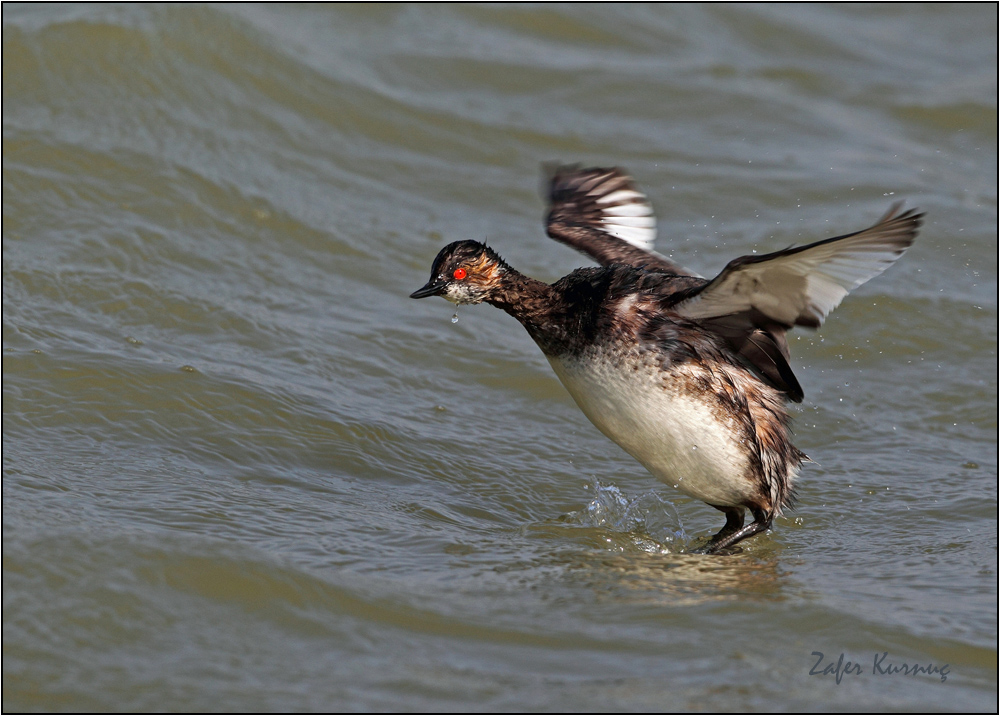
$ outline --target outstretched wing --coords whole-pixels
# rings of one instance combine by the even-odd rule
[[[744,256],[731,261],[721,273],[692,296],[674,306],[674,310],[684,317],[699,320],[754,312],[771,323],[788,328],[795,325],[817,328],[850,291],[881,273],[897,260],[913,242],[924,215],[915,209],[900,213],[902,202],[893,205],[877,224],[862,231],[760,256]]]
[[[548,187],[550,208],[547,219],[547,232],[550,237],[587,254],[603,265],[621,263],[677,275],[693,276],[697,275],[652,250],[656,234],[656,222],[650,202],[636,186],[631,178],[618,168],[584,168],[574,165],[554,168]]]
[[[785,393],[792,401],[801,402],[803,392],[788,364],[787,330],[796,325],[816,328],[851,290],[881,273],[899,258],[914,241],[923,216],[914,209],[899,214],[902,203],[896,203],[877,224],[863,231],[761,256],[745,256],[734,260],[714,279],[674,306],[673,310],[681,316],[698,321],[711,330],[725,337],[739,357],[768,383]]]

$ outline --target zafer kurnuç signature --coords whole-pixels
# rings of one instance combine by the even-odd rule
[[[939,666],[931,663],[925,664],[910,664],[906,663],[898,664],[888,661],[888,651],[880,654],[876,653],[873,658],[871,674],[879,676],[890,676],[894,675],[913,676],[920,674],[937,674],[940,678],[941,682],[945,682],[950,672],[950,664]],[[861,663],[845,660],[845,655],[841,653],[836,663],[832,661],[823,666],[825,655],[821,652],[815,651],[810,654],[818,659],[809,671],[810,676],[833,675],[838,686],[845,675],[851,676],[862,675],[866,673]]]

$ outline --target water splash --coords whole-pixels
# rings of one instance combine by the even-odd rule
[[[613,532],[626,534],[636,547],[646,552],[672,552],[684,546],[688,540],[675,507],[654,492],[648,492],[633,498],[622,492],[616,485],[604,485],[595,479],[592,485],[594,496],[584,509],[568,513],[565,518],[567,522],[587,527],[597,527]]]

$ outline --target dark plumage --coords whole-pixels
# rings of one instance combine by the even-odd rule
[[[785,400],[801,401],[803,392],[791,369],[785,332],[794,326],[817,327],[848,291],[882,272],[913,242],[923,215],[896,205],[874,226],[866,230],[771,254],[736,258],[713,280],[705,279],[652,251],[656,223],[648,200],[621,170],[563,167],[555,171],[549,184],[548,235],[595,258],[603,266],[576,270],[550,286],[518,273],[489,247],[474,241],[458,241],[443,248],[434,261],[430,280],[412,298],[440,295],[457,304],[488,302],[518,319],[548,358],[560,380],[593,423],[662,480],[726,513],[726,524],[706,549],[713,553],[770,527],[774,517],[793,500],[792,483],[805,456],[791,444]],[[754,521],[744,527],[744,508],[751,511]]]

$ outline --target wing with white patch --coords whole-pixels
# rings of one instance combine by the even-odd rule
[[[784,327],[796,325],[817,328],[850,291],[881,273],[897,260],[913,242],[924,215],[915,209],[900,213],[902,203],[896,203],[876,225],[862,231],[761,256],[745,256],[731,261],[721,273],[693,296],[674,306],[676,313],[691,319],[707,319],[736,314],[754,315]]]
[[[560,166],[552,172],[547,191],[550,208],[547,220],[547,232],[549,236],[590,256],[603,265],[621,263],[679,275],[697,275],[652,250],[656,235],[656,222],[652,207],[646,196],[638,189],[631,178],[618,168],[596,168],[582,169],[577,166]]]

